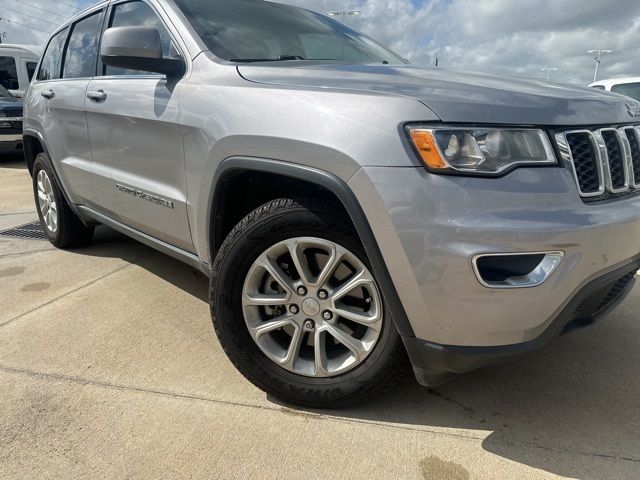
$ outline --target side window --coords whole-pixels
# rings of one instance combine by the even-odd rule
[[[601,90],[605,90],[605,87],[601,85],[595,85],[591,87],[593,88]]]
[[[16,63],[14,57],[8,56],[0,56],[0,84],[7,89],[19,89],[19,85],[18,80]]]
[[[63,71],[63,78],[75,78],[94,77],[97,57],[99,22],[101,15],[101,11],[94,14],[81,20],[73,25],[65,55]]]
[[[37,76],[37,80],[46,80],[59,79],[60,77],[62,63],[63,51],[69,29],[69,26],[54,36],[50,41],[43,57],[39,71]]]
[[[109,27],[138,26],[155,27],[159,32],[161,37],[164,57],[178,56],[172,45],[171,39],[169,34],[161,20],[149,5],[141,1],[137,0],[129,2],[115,5],[112,11],[111,19]],[[148,73],[123,69],[115,67],[104,66],[104,75],[148,75]]]
[[[37,66],[37,62],[26,62],[26,66],[29,80],[30,82],[32,80]]]

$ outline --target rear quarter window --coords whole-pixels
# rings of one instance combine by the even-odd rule
[[[27,62],[26,65],[29,81],[30,79],[30,82],[33,78],[37,66],[37,62]]]

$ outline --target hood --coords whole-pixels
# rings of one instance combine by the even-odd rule
[[[261,64],[241,65],[237,68],[241,76],[250,81],[270,84],[306,87],[346,89],[404,96],[414,98],[428,107],[445,123],[483,123],[525,125],[567,126],[613,124],[640,122],[640,103],[629,98],[591,88],[512,77],[498,76],[480,73],[421,68],[416,66],[320,64],[286,62],[286,64]]]

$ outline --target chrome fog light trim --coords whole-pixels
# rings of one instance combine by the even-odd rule
[[[482,286],[489,288],[500,289],[529,288],[538,286],[545,282],[557,268],[564,257],[564,252],[560,251],[553,251],[551,252],[522,252],[510,253],[510,252],[486,254],[479,254],[473,257],[472,262],[474,273]],[[492,281],[484,279],[479,269],[478,262],[481,258],[492,257],[534,256],[544,255],[539,264],[529,273],[525,275],[508,277],[501,281]]]

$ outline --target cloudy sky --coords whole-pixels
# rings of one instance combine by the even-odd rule
[[[595,63],[587,49],[614,49],[613,53],[603,59],[599,78],[640,74],[640,0],[280,0],[317,11],[327,11],[347,8],[361,10],[360,17],[347,17],[346,23],[376,38],[415,64],[433,65],[437,56],[441,66],[458,69],[492,72],[533,77],[544,77],[541,67],[557,67],[558,71],[551,73],[554,80],[584,84],[591,83]],[[55,25],[76,10],[89,5],[96,0],[0,0],[0,33],[7,32],[3,42],[42,44]]]

